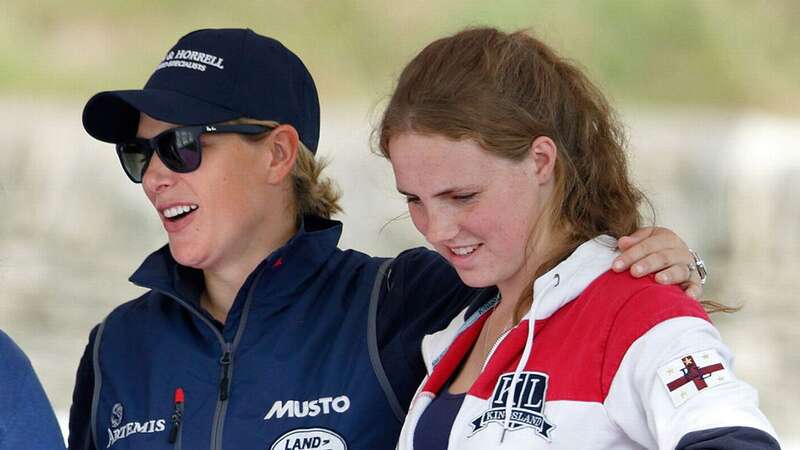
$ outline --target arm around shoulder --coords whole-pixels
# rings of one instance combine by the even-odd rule
[[[420,349],[423,336],[437,330],[444,328],[469,300],[472,290],[461,283],[456,272],[439,254],[424,248],[415,248],[403,252],[394,259],[382,283],[379,302],[377,308],[377,343],[380,359],[389,381],[405,411],[426,371]]]

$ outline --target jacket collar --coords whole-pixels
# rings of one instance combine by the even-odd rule
[[[341,222],[313,216],[305,216],[302,220],[298,231],[286,244],[265,257],[248,278],[242,287],[242,291],[251,284],[255,274],[263,270],[274,270],[276,277],[271,277],[270,290],[273,294],[291,291],[322,267],[336,249],[342,230]],[[196,303],[204,289],[203,271],[181,265],[174,260],[167,244],[147,257],[129,279],[133,284]]]

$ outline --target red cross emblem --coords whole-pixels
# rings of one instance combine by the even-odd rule
[[[681,369],[683,376],[667,384],[667,388],[671,392],[693,381],[698,391],[708,387],[704,379],[709,377],[716,371],[724,370],[723,364],[719,363],[704,367],[698,367],[692,356],[686,356],[681,359],[685,367]]]

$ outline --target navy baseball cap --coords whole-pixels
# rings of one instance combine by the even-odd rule
[[[297,131],[303,144],[313,152],[317,150],[320,122],[319,100],[313,79],[300,59],[277,40],[260,35],[248,29],[203,29],[186,34],[169,51],[150,77],[143,89],[100,92],[89,100],[83,110],[83,125],[87,132],[96,139],[111,143],[118,143],[134,137],[137,131],[140,111],[158,120],[181,125],[202,125],[219,123],[243,117],[292,125]]]

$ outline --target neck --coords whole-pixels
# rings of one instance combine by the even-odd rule
[[[527,298],[532,292],[532,287],[537,273],[540,267],[553,257],[559,242],[562,242],[562,233],[558,233],[548,226],[543,226],[539,232],[535,232],[529,241],[527,258],[524,264],[514,276],[497,284],[501,296],[503,300],[498,307],[498,312],[512,316],[520,303],[524,301],[523,294]],[[521,318],[515,318],[516,322]]]
[[[297,227],[294,214],[287,214],[283,213],[279,222],[259,236],[254,236],[247,249],[237,253],[227,264],[223,264],[203,269],[205,284],[205,291],[201,299],[201,306],[205,309],[216,319],[224,323],[237,295],[248,277],[266,257],[285,244],[297,232]]]

